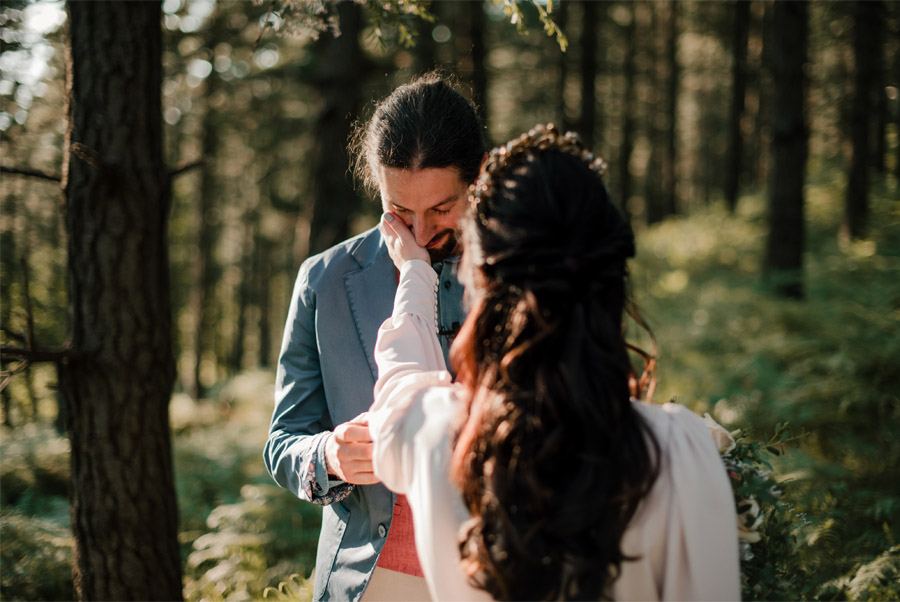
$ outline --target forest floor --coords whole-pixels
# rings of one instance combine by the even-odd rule
[[[806,301],[775,301],[761,285],[760,266],[766,231],[763,197],[746,196],[736,217],[713,206],[638,232],[638,257],[633,270],[633,295],[658,338],[660,363],[656,401],[674,399],[763,441],[781,424],[787,423],[792,438],[774,467],[796,520],[791,523],[790,546],[780,550],[793,575],[776,575],[784,597],[831,599],[899,596],[900,573],[900,403],[900,205],[896,189],[875,189],[871,238],[857,243],[839,241],[842,189],[840,182],[823,177],[807,186]],[[224,382],[211,398],[197,403],[182,393],[173,396],[171,411],[181,525],[180,537],[185,565],[185,597],[190,600],[258,600],[266,587],[283,583],[282,593],[270,592],[270,598],[310,598],[308,583],[291,575],[308,576],[313,567],[321,511],[273,485],[263,466],[261,453],[270,417],[274,376],[271,371],[251,371]],[[0,483],[2,498],[2,599],[71,599],[70,567],[72,545],[67,507],[68,443],[47,424],[30,424],[2,433]]]

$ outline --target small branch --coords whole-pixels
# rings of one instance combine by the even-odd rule
[[[25,371],[30,366],[30,362],[26,360],[21,361],[15,366],[9,370],[4,370],[0,371],[0,391],[5,390],[14,376]]]
[[[31,349],[3,345],[0,349],[0,360],[7,362],[11,360],[17,360],[29,363],[48,362],[58,362],[73,356],[72,350],[68,347],[53,350],[49,349]]]
[[[55,182],[61,182],[61,176],[54,174],[50,174],[40,170],[7,166],[0,166],[0,173],[17,175],[45,180]]]
[[[27,343],[26,337],[23,333],[16,332],[4,326],[0,328],[0,332],[1,332],[11,339],[16,341],[24,345],[28,344]]]
[[[99,153],[93,149],[82,143],[76,142],[71,145],[70,150],[71,153],[95,169],[100,169],[103,167],[102,163],[102,159]]]
[[[34,320],[30,290],[30,279],[29,266],[27,260],[27,255],[23,255],[21,259],[22,272],[23,276],[23,293],[25,305],[27,326],[26,334],[27,346],[32,349],[35,345],[34,332]]]
[[[169,172],[169,178],[173,179],[178,176],[197,168],[204,164],[204,159],[199,160],[195,161],[184,164],[175,168]]]

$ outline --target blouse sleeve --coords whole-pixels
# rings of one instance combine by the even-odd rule
[[[437,337],[437,273],[423,260],[410,260],[402,266],[392,315],[380,326],[374,354],[379,374],[375,387],[374,402],[369,413],[369,426],[373,442],[373,465],[376,476],[390,489],[398,493],[406,493],[412,479],[414,445],[423,443],[413,435],[423,426],[408,423],[421,421],[422,412],[409,412],[411,404],[420,403],[427,389],[438,388],[452,389],[452,379],[446,367]]]
[[[740,572],[738,552],[737,522],[733,495],[724,465],[706,424],[690,410],[674,404],[666,404],[661,407],[669,416],[668,448],[673,502],[667,524],[668,534],[665,554],[662,599],[685,600],[740,600]]]

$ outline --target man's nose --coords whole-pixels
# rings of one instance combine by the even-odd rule
[[[430,222],[423,218],[415,218],[413,226],[413,232],[417,245],[424,247],[431,240],[432,232],[431,233],[432,228]]]

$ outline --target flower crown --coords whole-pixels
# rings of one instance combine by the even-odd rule
[[[585,147],[577,133],[571,132],[561,133],[553,123],[538,125],[505,144],[492,149],[476,181],[470,188],[469,194],[473,203],[477,205],[483,200],[491,196],[493,189],[493,177],[497,172],[501,172],[519,161],[532,151],[553,149],[579,158],[587,167],[601,178],[606,173],[607,165],[605,161]]]

